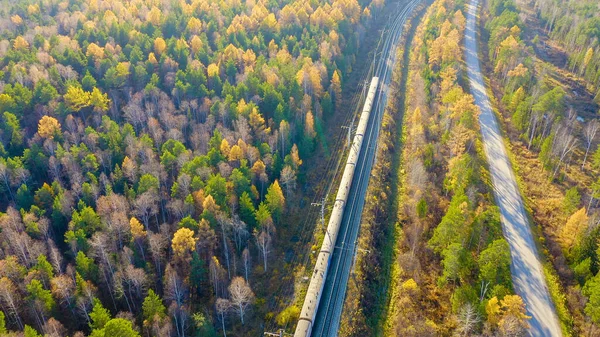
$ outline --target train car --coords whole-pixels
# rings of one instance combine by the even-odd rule
[[[379,77],[373,77],[368,92],[346,164],[333,208],[322,245],[317,258],[316,265],[311,278],[294,336],[297,337],[310,337],[311,335],[313,324],[318,308],[329,266],[330,261],[335,245],[351,186],[354,173],[361,149],[364,136],[367,129],[369,119],[379,82]]]

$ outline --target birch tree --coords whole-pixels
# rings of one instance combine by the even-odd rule
[[[582,165],[582,170],[584,167],[589,151],[590,148],[593,143],[598,130],[600,128],[600,124],[595,120],[596,119],[592,120],[586,124],[583,130],[584,139],[585,141],[586,149]]]
[[[244,316],[247,311],[249,306],[254,302],[255,296],[252,290],[245,280],[241,277],[235,277],[232,281],[228,289],[230,293],[230,298],[231,304],[235,311],[240,315],[241,323],[244,324]]]

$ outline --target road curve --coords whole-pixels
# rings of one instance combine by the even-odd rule
[[[467,23],[465,37],[465,49],[467,70],[471,91],[481,111],[479,121],[485,150],[491,173],[496,202],[500,209],[501,219],[504,235],[510,246],[512,260],[511,267],[513,283],[516,293],[524,299],[528,313],[531,317],[529,332],[530,336],[550,337],[562,335],[555,309],[548,292],[541,264],[538,258],[535,245],[511,165],[508,159],[501,134],[487,94],[485,85],[480,68],[476,35],[476,23],[478,0],[471,0],[468,6]]]

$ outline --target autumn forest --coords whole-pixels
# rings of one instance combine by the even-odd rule
[[[33,336],[212,336],[221,330],[230,330],[236,335],[256,334],[265,315],[279,307],[268,297],[272,262],[280,228],[288,226],[286,214],[298,211],[306,160],[327,143],[323,126],[341,106],[341,80],[351,72],[364,28],[381,2],[347,0],[325,1],[250,1],[228,0],[36,1],[2,1],[0,20],[0,287],[1,319],[0,334]]]
[[[372,152],[372,169],[365,173],[368,186],[359,200],[357,242],[337,242],[334,250],[353,250],[339,309],[339,336],[523,336],[537,328],[537,318],[516,275],[514,237],[510,237],[490,154],[481,95],[489,96],[491,111],[514,183],[526,232],[532,238],[533,255],[557,330],[547,336],[598,336],[600,332],[600,55],[600,9],[596,0],[480,0],[443,0],[0,0],[0,337],[192,337],[290,335],[296,327],[334,203],[341,175],[373,70],[393,29],[400,39],[391,52],[389,78],[382,77],[374,105],[382,114],[367,125],[379,127],[375,145],[357,154]],[[483,89],[478,88],[466,56],[476,54]],[[392,29],[390,22],[407,4],[403,24]]]

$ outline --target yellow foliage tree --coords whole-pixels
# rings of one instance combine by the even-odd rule
[[[161,37],[159,37],[155,39],[154,44],[154,50],[156,54],[160,56],[165,51],[166,47],[166,41]]]
[[[217,213],[220,209],[219,205],[217,205],[212,195],[209,194],[205,196],[202,204],[203,210],[208,212],[212,214],[217,214]]]
[[[194,17],[193,17],[189,19],[187,25],[187,29],[190,33],[195,34],[201,33],[200,32],[202,28],[202,23],[198,18]]]
[[[229,161],[233,161],[240,160],[243,158],[243,153],[241,148],[237,144],[233,146],[232,146],[229,152],[228,159]]]
[[[29,48],[29,43],[21,36],[17,36],[19,37],[15,38],[13,45],[14,48],[18,50],[21,50]]]
[[[18,15],[17,14],[10,17],[11,21],[14,25],[19,26],[23,24],[23,22],[22,18]]]
[[[568,250],[572,248],[578,239],[587,227],[588,222],[588,218],[585,207],[577,211],[572,215],[570,216],[565,225],[562,229],[560,236],[560,240],[564,249]]]
[[[98,88],[94,87],[91,93],[90,94],[90,105],[91,105],[96,109],[102,111],[107,111],[110,103],[110,101],[107,94],[101,92]]]
[[[172,241],[172,248],[175,255],[179,257],[184,257],[187,253],[195,250],[196,240],[197,240],[194,236],[194,231],[184,227],[175,232]]]
[[[86,56],[91,57],[95,60],[101,60],[104,56],[104,48],[101,47],[94,43],[90,43],[87,48],[86,55]]]
[[[29,4],[27,10],[29,15],[33,15],[39,13],[40,9],[38,4],[34,4],[36,5]]]
[[[526,311],[525,304],[520,296],[516,295],[506,295],[501,301],[502,308],[505,315],[511,315],[515,317],[520,320],[526,320],[530,318],[530,317],[526,315]]]
[[[519,63],[515,68],[511,70],[507,73],[509,77],[522,77],[526,75],[528,71],[528,68],[526,67],[521,63]]]
[[[515,92],[512,97],[509,106],[510,111],[512,112],[516,111],[517,108],[520,103],[525,99],[526,95],[525,91],[524,91],[523,87],[519,87]]]
[[[500,319],[501,310],[500,307],[499,302],[496,296],[493,296],[487,303],[485,307],[488,322],[493,326],[497,325]]]
[[[226,157],[228,157],[230,152],[231,148],[228,141],[226,139],[222,139],[220,146],[220,150],[222,154]]]
[[[336,109],[339,109],[341,106],[342,97],[341,80],[338,69],[333,73],[330,86],[331,90],[333,93]]]
[[[257,176],[257,178],[261,176],[261,174],[265,173],[266,167],[263,161],[259,159],[254,164],[251,169],[251,170],[256,178]]]
[[[277,31],[277,21],[275,16],[273,12],[267,15],[267,17],[261,22],[261,26],[263,29],[275,32]]]
[[[136,239],[141,238],[146,236],[146,232],[143,225],[140,222],[137,218],[133,217],[130,220],[130,229],[133,239]]]
[[[210,63],[207,69],[208,76],[211,77],[215,77],[219,76],[219,66],[213,63]]]
[[[195,54],[197,54],[201,49],[203,45],[203,43],[201,39],[196,35],[194,35],[191,40],[190,43],[192,52]]]
[[[158,64],[158,62],[154,53],[152,52],[150,52],[148,56],[148,60],[151,64],[156,65]]]
[[[153,6],[151,10],[147,13],[146,19],[153,25],[155,26],[159,26],[160,24],[162,13],[160,9],[154,6]]]
[[[466,19],[463,14],[461,10],[457,10],[454,15],[453,18],[453,23],[458,27],[461,32],[464,31],[464,30],[466,26]]]
[[[76,112],[90,105],[90,94],[79,87],[74,86],[70,86],[67,90],[64,96],[65,102],[70,109]]]
[[[305,134],[308,138],[313,139],[316,135],[315,128],[315,124],[314,117],[311,111],[310,111],[306,113],[305,122],[305,129],[304,127]]]
[[[128,156],[125,156],[122,163],[121,168],[123,173],[125,177],[129,179],[130,183],[135,181],[136,173],[137,168],[135,162],[131,160]]]
[[[303,161],[300,159],[299,154],[298,148],[296,144],[295,143],[292,147],[290,154],[294,168],[297,169],[301,164],[302,166]]]
[[[584,57],[580,73],[583,74],[585,71],[588,65],[592,59],[593,55],[593,50],[590,46],[586,52],[585,56]]]
[[[38,124],[38,133],[42,138],[53,139],[56,134],[60,132],[61,126],[59,122],[55,118],[48,116],[43,116],[40,120]]]
[[[506,295],[500,302],[495,296],[490,299],[486,305],[485,309],[487,314],[487,320],[493,329],[500,327],[506,326],[505,322],[508,321],[519,326],[524,330],[527,326],[527,321],[531,317],[526,315],[526,311],[525,304],[520,296],[516,295]]]

